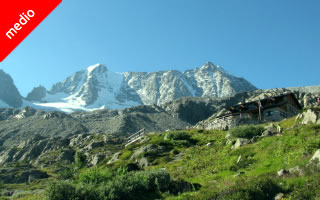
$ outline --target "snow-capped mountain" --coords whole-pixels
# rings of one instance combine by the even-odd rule
[[[126,72],[124,73],[126,84],[138,94],[144,104],[162,104],[184,96],[209,97],[222,97],[231,96],[239,92],[254,90],[257,89],[243,78],[235,77],[227,73],[224,69],[209,62],[201,67],[183,72],[173,70],[149,73],[143,72]]]
[[[105,65],[98,64],[89,67],[85,70],[77,72],[63,81],[55,84],[52,88],[43,95],[43,88],[35,88],[28,96],[32,97],[33,104],[39,107],[56,109],[65,111],[84,110],[88,110],[102,108],[119,109],[142,104],[148,105],[153,104],[159,105],[184,96],[209,97],[222,97],[231,96],[237,93],[245,91],[256,90],[254,86],[244,79],[233,76],[227,73],[224,69],[209,62],[201,67],[183,72],[174,70],[155,72],[131,72],[117,73],[109,71]]]

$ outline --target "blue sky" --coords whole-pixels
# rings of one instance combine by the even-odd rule
[[[182,71],[200,66],[208,61],[221,66],[232,74],[245,78],[261,89],[280,87],[312,85],[319,85],[320,63],[320,1],[316,0],[303,1],[299,0],[266,0],[262,1],[252,0],[129,0],[93,0],[89,1],[69,0],[64,0],[54,12],[46,19],[0,64],[0,68],[11,75],[22,95],[26,95],[34,86],[43,85],[48,88],[53,84],[66,78],[75,72],[97,63],[106,64],[111,71],[121,72],[128,71],[155,71],[173,69]]]

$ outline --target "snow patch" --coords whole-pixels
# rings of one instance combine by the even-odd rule
[[[96,68],[100,66],[100,64],[94,64],[96,65],[89,66],[87,69],[87,70],[89,74]]]

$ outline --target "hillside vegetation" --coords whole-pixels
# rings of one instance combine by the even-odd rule
[[[320,169],[319,160],[310,161],[315,152],[320,148],[320,125],[315,123],[301,124],[302,119],[291,118],[283,121],[270,124],[240,127],[227,131],[187,130],[169,131],[146,136],[141,142],[130,145],[116,154],[119,156],[104,160],[94,167],[87,168],[85,163],[80,154],[76,154],[75,164],[62,166],[47,170],[51,177],[45,181],[36,181],[29,184],[14,184],[0,185],[0,190],[17,189],[25,191],[19,195],[14,195],[13,199],[25,200],[30,199],[45,199],[54,200],[83,199],[186,199],[253,200],[276,199],[288,199],[297,200],[320,199]],[[271,130],[273,126],[282,131],[275,131],[271,134],[265,134],[265,130]]]

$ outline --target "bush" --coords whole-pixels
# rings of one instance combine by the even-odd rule
[[[114,175],[111,171],[107,169],[103,170],[97,169],[99,168],[94,167],[89,169],[85,172],[84,173],[80,173],[79,177],[79,181],[84,184],[98,184],[105,183],[111,180],[112,180],[113,175]]]
[[[173,133],[168,133],[167,135],[167,139],[172,140],[185,140],[189,141],[191,138],[192,137],[188,134],[184,132],[175,132]]]
[[[142,169],[135,163],[130,163],[132,162],[128,163],[127,162],[126,167],[128,172],[133,171],[138,171]]]
[[[169,190],[171,182],[170,176],[168,173],[159,171],[161,172],[145,172],[129,173],[126,175],[116,177],[113,181],[109,182],[104,188],[103,193],[106,199],[128,199],[129,196],[131,200],[150,199],[157,199],[161,198],[161,192],[165,192]]]
[[[51,184],[50,184],[48,189],[47,190],[47,198],[50,200],[72,200],[76,199],[76,190],[74,186],[70,183],[66,182],[55,182]]]
[[[221,200],[258,200],[256,199],[263,200],[273,200],[277,193],[283,192],[282,188],[274,181],[268,178],[259,178],[256,180],[241,180],[236,182],[235,186],[232,187],[222,191],[213,195],[212,199]]]
[[[197,141],[196,140],[191,138],[191,135],[187,134],[189,133],[181,132],[171,132],[173,133],[168,133],[166,137],[168,140],[172,142],[174,146],[186,147],[190,146],[194,144],[196,144]]]
[[[65,166],[65,168],[60,172],[59,173],[59,178],[64,180],[68,179],[73,178],[74,174],[75,174],[75,170],[73,165],[67,165],[69,166]]]
[[[52,200],[102,200],[103,198],[99,192],[99,188],[95,187],[95,185],[82,185],[84,184],[75,185],[69,182],[56,182],[51,184],[47,190],[47,199]]]
[[[289,197],[292,199],[299,200],[308,200],[319,199],[320,197],[320,174],[318,173],[319,174],[314,174],[306,179],[305,183],[293,186],[293,192],[291,192]]]
[[[233,128],[230,130],[230,134],[235,137],[242,138],[244,138],[251,139],[252,137],[261,135],[264,130],[265,129],[261,126],[253,125],[243,125],[245,126],[241,126]]]
[[[154,199],[161,199],[161,192],[167,192],[176,185],[174,180],[172,181],[169,174],[163,171],[153,172],[140,171],[138,172],[123,172],[123,169],[116,172],[112,172],[107,170],[100,170],[96,168],[93,168],[84,173],[80,174],[79,179],[80,180],[79,185],[64,181],[52,183],[47,190],[47,198],[50,200],[98,200],[102,199],[107,200],[113,200],[128,199],[129,197],[133,200]],[[184,181],[184,185],[192,185]],[[183,191],[180,189],[179,187],[178,191]]]

